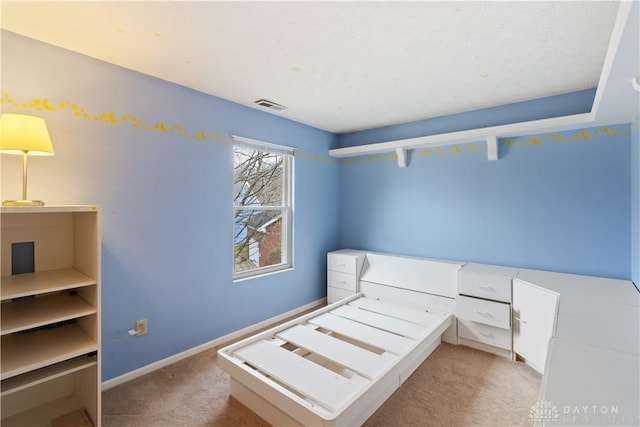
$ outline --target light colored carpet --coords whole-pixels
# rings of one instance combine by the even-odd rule
[[[537,401],[542,376],[522,363],[514,362],[477,350],[443,343],[414,373],[365,423],[366,427],[419,426],[515,426],[532,424],[528,417],[529,408]],[[229,376],[217,366],[217,349],[211,349],[122,385],[103,392],[103,427],[164,427],[215,426],[267,426],[268,424],[229,395]]]
[[[413,374],[374,414],[364,425],[369,427],[378,426],[531,426],[532,422],[528,417],[530,407],[536,403],[541,383],[541,376],[531,368],[520,362],[513,362],[491,354],[461,346],[456,346],[443,343]]]

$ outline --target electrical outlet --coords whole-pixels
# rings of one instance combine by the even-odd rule
[[[135,325],[136,336],[139,336],[147,334],[147,319],[138,319],[140,320],[136,320]]]

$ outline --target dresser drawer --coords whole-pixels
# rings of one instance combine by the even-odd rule
[[[491,274],[486,274],[470,271],[465,271],[463,267],[458,273],[458,293],[461,294],[505,302],[511,302],[511,277]]]
[[[327,269],[333,271],[345,273],[350,274],[355,276],[357,273],[357,265],[358,257],[353,255],[349,255],[337,253],[327,253]]]
[[[330,304],[345,298],[355,295],[355,292],[329,286],[327,289],[327,303]]]
[[[511,351],[512,341],[511,329],[505,329],[487,325],[460,318],[458,318],[458,336],[464,338],[501,348]]]
[[[357,291],[357,283],[356,276],[352,274],[343,273],[329,270],[327,273],[327,286],[339,288],[355,292]]]
[[[501,328],[509,329],[511,324],[510,320],[511,316],[510,309],[510,304],[484,300],[460,295],[456,298],[457,310],[457,316],[461,318]]]

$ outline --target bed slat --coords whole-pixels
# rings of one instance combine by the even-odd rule
[[[396,318],[426,326],[432,326],[441,321],[445,314],[440,314],[428,312],[425,310],[420,310],[416,308],[406,307],[402,307],[396,304],[387,303],[368,298],[359,298],[359,299],[352,301],[349,305]]]
[[[357,375],[348,379],[289,351],[264,340],[260,340],[235,351],[234,355],[255,367],[260,371],[274,378],[294,390],[310,398],[326,408],[335,411],[358,394],[369,381]]]
[[[342,317],[330,313],[326,313],[308,320],[308,322],[344,336],[350,338],[363,342],[396,355],[400,355],[406,352],[416,342],[408,338],[397,335]]]
[[[278,337],[347,368],[369,379],[375,378],[383,373],[385,369],[392,365],[397,358],[389,353],[377,354],[340,340],[306,326],[298,325],[276,334]]]
[[[423,336],[425,332],[428,328],[424,326],[391,317],[351,306],[345,305],[331,311],[331,313],[343,317],[368,325],[416,340]]]

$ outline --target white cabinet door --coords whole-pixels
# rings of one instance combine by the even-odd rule
[[[549,343],[554,332],[558,295],[554,293],[528,283],[518,279],[513,280],[513,344],[514,352],[524,358],[527,363],[542,374],[544,370]]]

